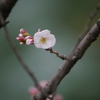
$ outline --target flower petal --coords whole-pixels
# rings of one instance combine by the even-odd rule
[[[41,45],[43,49],[47,49],[51,47],[51,42],[47,40],[45,43],[41,43]]]
[[[38,48],[42,48],[41,43],[35,43],[34,41],[35,46]]]
[[[52,33],[50,37],[51,43],[51,47],[53,47],[55,45],[56,41],[56,39],[54,35]]]
[[[34,38],[34,43],[39,43],[41,39],[41,37],[40,32],[36,32],[38,33],[35,33]]]
[[[46,29],[46,30],[41,31],[43,37],[48,37],[49,34],[50,36],[50,31]]]

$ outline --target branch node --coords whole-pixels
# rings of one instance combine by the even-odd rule
[[[6,20],[7,21],[3,21],[5,22],[1,25],[3,27],[9,23],[10,22]]]
[[[73,56],[72,59],[73,60],[77,59],[77,57],[75,56]]]

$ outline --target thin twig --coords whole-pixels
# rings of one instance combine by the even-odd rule
[[[72,50],[71,54],[74,53],[75,50],[81,41],[88,32],[90,29],[91,24],[93,20],[93,19],[96,15],[100,9],[100,1],[89,16],[86,23],[85,27],[81,34],[79,35],[77,40]]]
[[[61,54],[57,52],[59,51],[56,51],[51,48],[47,49],[46,50],[46,51],[50,51],[50,53],[53,53],[57,55],[57,57],[61,58],[63,60],[68,60],[68,59],[65,55],[61,55]]]
[[[9,43],[17,58],[20,63],[25,70],[31,78],[35,84],[35,85],[40,91],[40,86],[34,74],[28,67],[22,59],[18,51],[12,41],[9,35],[9,34],[8,30],[6,26],[6,25],[2,27],[4,27],[4,31],[6,36],[6,40],[7,39]],[[5,23],[2,15],[0,11],[0,21],[2,24],[3,26],[4,24]]]

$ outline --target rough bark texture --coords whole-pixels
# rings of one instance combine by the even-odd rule
[[[5,20],[6,20],[6,19],[9,15],[13,7],[18,0],[0,0],[0,12],[1,12],[4,19]],[[4,26],[1,24],[1,20],[0,22],[0,28]],[[7,21],[5,21],[5,22],[6,22]]]
[[[75,50],[76,51],[72,54],[74,55],[69,55],[69,60],[65,61],[62,65],[54,75],[49,81],[43,89],[37,94],[33,97],[33,100],[45,100],[49,95],[53,93],[63,78],[64,77],[68,74],[71,69],[75,64],[84,54],[87,49],[91,44],[94,40],[95,41],[98,36],[100,32],[100,18],[98,21],[91,29],[81,42]]]

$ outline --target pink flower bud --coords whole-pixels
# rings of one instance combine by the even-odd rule
[[[24,41],[25,39],[22,37],[17,37],[16,40],[18,40],[20,42]]]
[[[28,92],[30,95],[34,95],[38,93],[40,91],[36,88],[34,87],[30,87],[28,88]]]
[[[34,43],[33,39],[27,39],[26,41],[26,45],[30,45]]]
[[[29,35],[30,36],[26,36],[25,38],[26,40],[29,39],[33,39],[33,37]]]
[[[63,97],[61,95],[57,94],[56,96],[55,94],[54,100],[63,100]]]
[[[20,33],[25,34],[23,33],[27,33],[27,31],[23,29],[20,29]]]
[[[42,88],[46,86],[45,85],[48,83],[46,82],[48,81],[44,80],[39,83]]]
[[[49,95],[50,98],[52,98],[52,95]],[[46,100],[51,100],[48,98],[46,98]]]
[[[42,29],[38,29],[38,32],[42,31],[40,30]]]
[[[19,37],[23,37],[24,35],[21,33],[19,33]]]
[[[27,33],[27,31],[23,29],[20,29],[19,37],[18,37],[15,39],[21,43],[19,44],[24,44],[29,45],[34,44],[34,40],[32,36],[29,35],[29,33]]]
[[[20,42],[19,42],[21,46],[22,44],[23,46],[24,42]]]

